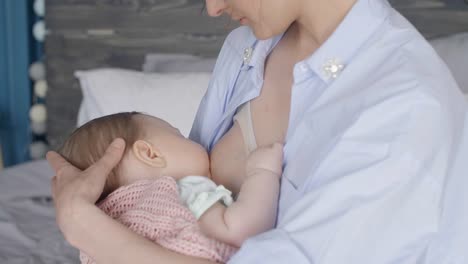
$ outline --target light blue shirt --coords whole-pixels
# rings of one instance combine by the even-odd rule
[[[468,186],[467,159],[466,102],[447,68],[422,36],[397,12],[384,0],[359,0],[329,39],[313,55],[295,65],[289,124],[284,151],[284,164],[276,229],[249,239],[229,263],[295,263],[337,264],[342,263],[376,264],[391,263],[405,264],[414,263],[436,264],[468,263]],[[232,125],[232,119],[239,105],[260,95],[265,59],[282,36],[262,41],[256,39],[248,27],[242,27],[229,34],[220,53],[209,88],[201,103],[190,137],[210,150]],[[327,66],[345,66],[333,79]],[[244,50],[253,47],[251,59],[244,60]]]

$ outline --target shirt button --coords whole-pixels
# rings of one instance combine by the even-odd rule
[[[302,72],[306,72],[308,69],[307,65],[303,64],[300,65],[300,69]]]

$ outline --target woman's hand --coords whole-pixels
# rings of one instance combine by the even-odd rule
[[[142,236],[132,231],[107,215],[94,204],[101,194],[108,175],[111,171],[120,161],[124,153],[125,143],[122,139],[116,139],[108,148],[104,156],[92,166],[86,170],[82,171],[74,167],[58,154],[54,152],[48,152],[47,159],[57,174],[52,180],[52,190],[56,211],[56,217],[59,227],[70,244],[87,253],[98,263],[107,263],[120,264],[137,263],[141,264],[150,263],[186,263],[215,264],[206,260],[187,256],[165,249]]]
[[[98,199],[102,192],[107,178],[112,169],[121,161],[125,147],[125,142],[121,139],[116,139],[111,144],[106,151],[105,155],[101,159],[86,170],[82,171],[72,165],[56,152],[49,152],[47,155],[47,160],[56,173],[51,182],[52,194],[54,201],[56,212],[56,220],[59,227],[67,240],[73,245],[73,242],[79,234],[79,222],[83,220],[80,216],[89,206],[93,206]]]

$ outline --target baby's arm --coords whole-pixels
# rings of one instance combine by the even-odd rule
[[[277,143],[269,147],[260,148],[251,153],[248,158],[246,170],[248,175],[241,187],[237,200],[230,206],[226,207],[220,203],[215,204],[202,215],[199,221],[200,227],[205,234],[223,242],[239,247],[247,238],[266,231],[274,227],[276,216],[277,206],[280,184],[280,179],[282,172],[282,158],[283,152],[281,144]]]

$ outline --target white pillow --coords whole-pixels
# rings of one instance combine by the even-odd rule
[[[205,58],[193,55],[187,54],[163,54],[155,53],[153,54],[147,54],[145,57],[145,61],[142,67],[143,72],[207,72],[211,72],[213,71],[216,60],[215,58]]]
[[[74,74],[80,81],[83,94],[83,100],[80,107],[78,118],[78,127],[95,118],[120,112],[133,111],[143,112],[163,119],[179,129],[184,136],[188,136],[199,104],[208,86],[211,73],[144,73],[120,69],[98,69],[86,71],[79,71]]]
[[[468,93],[468,32],[464,32],[466,33],[462,33],[436,39],[430,40],[430,42],[436,51],[446,63],[451,71],[455,79],[464,93]]]

